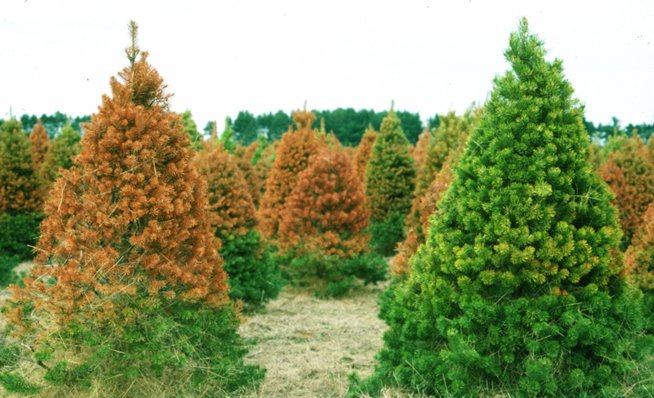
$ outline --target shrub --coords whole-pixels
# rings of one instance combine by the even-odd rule
[[[411,260],[411,273],[392,287],[382,304],[380,315],[389,325],[373,378],[354,387],[377,393],[381,384],[392,384],[427,395],[448,396],[617,396],[625,394],[625,385],[643,387],[633,395],[644,394],[651,385],[651,337],[643,333],[646,322],[642,305],[642,293],[629,287],[619,275],[622,266],[617,255],[621,235],[609,191],[587,162],[588,138],[582,123],[583,108],[572,97],[572,88],[564,78],[561,61],[546,62],[543,44],[529,32],[524,19],[517,32],[512,34],[506,56],[513,69],[497,79],[479,129],[474,131],[456,170],[457,176],[440,202],[438,214],[432,218],[427,242]]]
[[[18,276],[15,274],[14,269],[21,261],[19,256],[0,255],[0,288],[7,286],[8,284],[17,282]]]
[[[250,308],[255,308],[276,297],[284,285],[284,281],[275,258],[275,252],[272,246],[263,241],[257,230],[250,230],[244,235],[230,235],[223,238],[223,245],[221,249],[221,254],[224,259],[224,268],[229,276],[230,297],[236,300],[241,300]]]
[[[38,213],[24,213],[22,214],[4,214],[0,215],[0,254],[16,256],[22,261],[31,260],[33,257],[33,251],[32,246],[35,246],[39,238],[39,227],[44,215]]]
[[[388,266],[384,258],[374,253],[367,253],[349,258],[344,258],[317,252],[295,252],[291,251],[279,256],[278,260],[288,279],[296,285],[313,288],[318,297],[339,297],[344,295],[360,283],[366,284],[375,283],[385,280]]]

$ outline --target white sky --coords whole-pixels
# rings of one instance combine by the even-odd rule
[[[393,98],[397,109],[419,112],[423,119],[452,110],[462,113],[473,101],[484,102],[491,88],[493,77],[507,69],[503,56],[510,32],[516,30],[520,16],[527,16],[531,30],[544,40],[550,57],[560,57],[578,98],[586,105],[586,119],[609,124],[613,114],[626,123],[654,122],[654,1],[484,1],[480,0],[418,1],[310,1],[150,1],[124,0],[104,1],[0,0],[0,118],[7,118],[10,106],[15,114],[39,114],[60,111],[72,115],[94,114],[103,94],[109,92],[109,79],[127,64],[123,50],[129,43],[126,24],[133,18],[140,26],[139,44],[167,82],[174,111],[191,110],[200,129],[210,120],[221,120],[245,109],[257,114],[281,109],[287,112],[301,107],[306,99],[310,109],[331,109],[339,107],[387,109]]]

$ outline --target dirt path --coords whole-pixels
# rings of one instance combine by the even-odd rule
[[[248,362],[255,363],[267,368],[266,378],[257,397],[342,397],[347,389],[349,374],[355,371],[363,377],[373,372],[374,356],[382,346],[382,334],[387,326],[377,316],[378,311],[377,298],[382,289],[378,287],[363,288],[342,299],[323,300],[312,297],[310,292],[302,291],[287,287],[276,300],[270,302],[262,313],[251,315],[240,328],[241,335],[256,342],[247,358]]]

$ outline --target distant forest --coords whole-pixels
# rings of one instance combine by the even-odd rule
[[[338,108],[333,110],[312,110],[316,115],[315,128],[320,129],[323,122],[326,132],[333,132],[342,144],[350,146],[357,146],[365,130],[369,125],[378,131],[382,120],[388,112],[378,112],[368,109]],[[264,137],[271,141],[279,139],[291,123],[291,116],[285,112],[279,111],[255,115],[248,111],[240,111],[233,120],[228,118],[226,122],[233,131],[236,139],[240,142],[247,145],[260,137]],[[637,134],[647,141],[654,132],[654,123],[621,126],[620,121],[614,117],[611,124],[601,124],[595,125],[592,121],[584,120],[585,126],[591,138],[600,142],[604,142],[613,135],[622,134],[632,135]],[[60,112],[56,112],[51,115],[22,115],[19,119],[24,129],[29,132],[40,118],[51,139],[67,124],[79,131],[83,131],[82,124],[91,120],[89,116],[70,116]],[[432,129],[438,127],[440,120],[439,114],[430,117],[424,126],[419,114],[406,111],[397,111],[405,133],[411,143],[415,144],[420,134],[425,128]],[[213,128],[213,122],[208,122],[204,129],[204,133],[207,137]],[[219,124],[218,131],[222,131],[224,127]]]

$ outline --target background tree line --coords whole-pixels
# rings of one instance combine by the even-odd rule
[[[376,130],[380,129],[382,119],[387,115],[387,111],[378,112],[370,109],[337,108],[333,110],[312,110],[316,117],[313,127],[317,129],[321,128],[321,120],[324,120],[324,129],[328,132],[333,132],[343,145],[357,146],[366,128],[370,125]],[[279,140],[282,134],[287,131],[292,122],[290,114],[281,110],[257,115],[245,110],[239,112],[234,119],[228,118],[226,123],[233,132],[235,139],[243,144],[250,144],[260,136],[272,141]],[[646,142],[654,132],[654,123],[629,124],[622,126],[618,118],[613,117],[610,124],[595,123],[584,118],[584,124],[591,138],[603,143],[613,136],[638,134]],[[82,124],[90,121],[90,115],[72,116],[58,111],[53,114],[32,115],[24,114],[19,119],[25,131],[31,131],[40,119],[50,138],[54,138],[63,127],[68,124],[77,131],[82,131]],[[425,127],[430,130],[440,126],[440,115],[436,114],[427,120],[426,127],[422,122],[420,114],[407,111],[397,111],[401,124],[410,143],[415,145],[421,132]],[[185,111],[182,116],[189,121],[189,126],[198,136],[200,135],[189,111]],[[213,130],[214,122],[208,122],[204,129],[204,134],[207,138]]]

